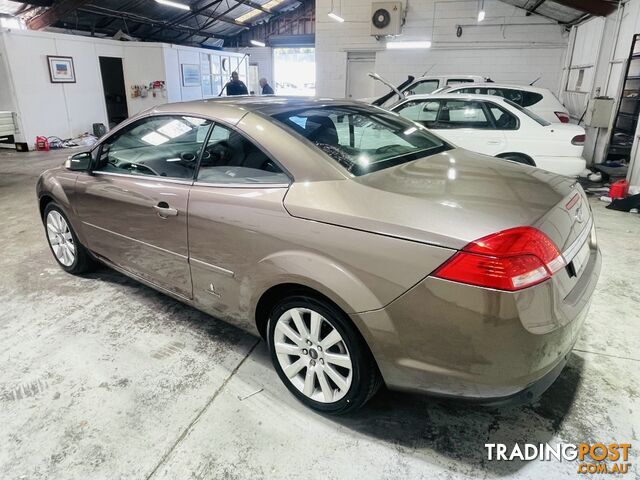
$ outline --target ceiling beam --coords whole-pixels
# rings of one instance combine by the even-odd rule
[[[169,25],[173,25],[177,23],[185,21],[195,17],[209,8],[213,6],[217,6],[214,12],[217,11],[218,6],[223,0],[215,0],[207,3],[203,5],[201,3],[193,6],[189,12],[182,14],[169,21]],[[156,29],[151,32],[151,34],[157,34],[162,29]],[[207,15],[205,12],[203,15]]]
[[[555,3],[587,13],[591,15],[600,16],[607,16],[616,10],[617,5],[601,0],[553,0]]]
[[[245,29],[249,29],[249,26],[246,24],[238,21],[230,17],[224,16],[220,17],[217,17],[217,20],[219,20],[225,23],[231,24]]]
[[[265,13],[274,13],[266,9],[261,5],[256,3],[257,2],[249,1],[245,1],[244,4],[253,8],[261,11]]]
[[[210,17],[205,23],[199,30],[208,28],[221,18],[242,5],[247,4],[248,0],[236,0],[236,5],[229,7],[227,10],[216,16]]]
[[[74,11],[88,2],[88,0],[59,0],[43,13],[32,18],[27,21],[27,28],[34,30],[40,30],[53,24]]]
[[[120,11],[127,12],[132,8],[136,8],[147,0],[132,0],[127,2],[119,8]],[[117,20],[117,19],[107,17],[106,19],[98,19],[98,21],[102,20],[105,22],[99,26],[103,28],[108,28],[111,24]]]
[[[191,27],[183,25],[171,25],[167,22],[153,19],[133,14],[108,9],[94,5],[79,8],[78,11],[95,15],[121,19],[151,26],[183,33],[200,36],[207,38],[220,39],[228,38],[226,36],[218,35],[207,32]],[[139,36],[144,37],[144,35]]]
[[[201,14],[206,16],[207,14],[205,11],[210,8],[216,6],[216,10],[218,5],[223,1],[221,0],[215,0],[207,2],[203,5],[197,6],[197,5],[192,7],[191,11],[179,16],[178,18],[170,22],[171,23],[181,22],[194,17]]]
[[[536,12],[535,11],[547,0],[537,0],[532,7],[525,9],[527,10],[525,15],[528,16]]]
[[[227,15],[229,13],[247,2],[247,0],[235,0],[236,4],[228,8],[228,9],[216,16],[211,17],[201,26],[195,29],[194,35],[201,35],[200,31],[201,32],[212,26],[218,20],[222,17]],[[192,37],[191,36],[186,38],[188,39]],[[226,39],[231,37],[227,36]]]

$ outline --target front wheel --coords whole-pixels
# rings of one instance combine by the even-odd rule
[[[332,414],[343,414],[360,408],[375,394],[381,383],[380,375],[371,353],[352,323],[344,313],[330,303],[304,295],[287,297],[273,309],[269,319],[268,338],[272,361],[279,376],[287,388],[305,405],[320,412]]]
[[[88,252],[83,245],[81,245],[67,218],[60,208],[55,203],[49,203],[45,209],[44,214],[44,221],[47,238],[51,250],[58,264],[66,271],[73,274],[83,273],[91,270],[96,265]]]

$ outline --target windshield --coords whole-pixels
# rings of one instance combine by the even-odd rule
[[[347,106],[331,106],[292,111],[273,115],[275,119],[281,122],[312,142],[326,154],[354,175],[359,176],[444,151],[450,149],[449,145],[420,126],[393,113],[369,107]]]
[[[503,100],[510,105],[531,118],[542,126],[548,126],[552,124],[548,122],[534,113],[527,109],[508,99]]]

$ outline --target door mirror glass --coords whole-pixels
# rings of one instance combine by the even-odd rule
[[[75,171],[85,171],[89,170],[91,163],[92,156],[90,152],[82,152],[73,155],[68,158],[65,163],[65,167],[70,170]]]

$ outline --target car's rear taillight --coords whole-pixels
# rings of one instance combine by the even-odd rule
[[[555,114],[562,124],[563,123],[569,123],[570,119],[570,116],[565,112],[556,111]]]
[[[582,135],[577,135],[572,138],[571,143],[574,145],[579,146],[583,146],[585,142],[586,137],[583,133]]]
[[[515,291],[543,282],[565,266],[565,262],[554,243],[542,232],[532,227],[517,227],[486,236],[470,243],[452,257],[434,272],[433,276],[444,279],[478,286],[502,290]]]

